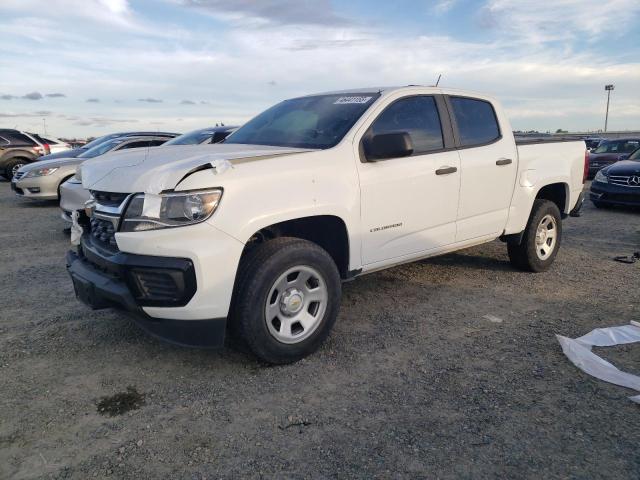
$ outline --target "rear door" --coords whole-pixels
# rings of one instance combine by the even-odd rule
[[[486,99],[457,96],[448,96],[447,100],[452,120],[454,135],[460,156],[461,167],[460,196],[457,218],[456,243],[492,234],[501,234],[506,224],[517,172],[517,152],[514,139],[508,124],[501,125],[493,105]]]
[[[363,136],[396,132],[408,132],[412,140],[414,151],[411,156],[358,163],[361,191],[361,216],[363,229],[362,252],[363,264],[390,263],[392,259],[415,256],[451,244],[455,241],[456,221],[460,178],[458,154],[455,150],[447,110],[442,95],[413,95],[394,100],[377,117]]]

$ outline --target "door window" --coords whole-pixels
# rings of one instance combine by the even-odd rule
[[[494,109],[490,103],[482,100],[463,97],[450,97],[454,117],[457,124],[460,144],[465,147],[490,143],[500,137],[500,131]]]
[[[431,151],[443,149],[444,145],[441,123],[437,107],[434,98],[430,96],[415,96],[401,99],[388,106],[372,125],[370,131],[370,135],[404,132],[409,134],[413,143],[414,151],[413,155],[423,154]]]

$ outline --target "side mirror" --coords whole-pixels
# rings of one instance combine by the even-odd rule
[[[412,155],[414,148],[410,135],[406,132],[395,132],[391,133],[387,133],[374,135],[365,139],[363,143],[364,150],[367,161],[373,161],[394,158],[406,157]]]

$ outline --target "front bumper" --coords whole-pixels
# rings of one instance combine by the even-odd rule
[[[54,200],[58,198],[58,180],[53,179],[48,176],[43,177],[25,178],[24,177],[19,180],[12,180],[11,185],[12,190],[19,196],[24,198],[28,198],[36,200]]]
[[[590,191],[590,200],[604,204],[613,205],[640,206],[640,187],[626,187],[607,183],[593,182]]]
[[[197,288],[193,263],[187,259],[130,254],[122,252],[109,253],[92,244],[91,239],[88,235],[84,235],[77,252],[69,251],[67,255],[67,269],[73,282],[76,297],[93,309],[116,308],[128,312],[140,326],[153,335],[173,343],[186,346],[215,348],[223,346],[226,323],[226,318],[219,318],[192,320],[161,318],[153,318],[145,312],[144,305],[157,305],[170,307],[183,306],[191,300]],[[152,289],[163,294],[167,291],[167,285],[157,285],[158,275],[169,275],[175,277],[175,285],[181,286],[182,292],[169,301],[150,297],[145,289],[145,281],[140,279],[140,275],[150,275]]]
[[[83,210],[87,201],[91,199],[89,190],[84,189],[81,183],[66,181],[60,185],[60,205],[61,209],[67,212],[72,212],[76,210]]]

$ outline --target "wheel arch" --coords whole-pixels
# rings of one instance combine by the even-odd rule
[[[8,152],[0,159],[0,168],[4,169],[8,164],[11,161],[15,159],[23,159],[27,163],[32,163],[36,157],[23,150],[14,151]]]
[[[254,232],[247,240],[242,255],[243,256],[254,246],[274,238],[285,236],[304,239],[313,242],[326,250],[335,262],[341,277],[345,279],[350,278],[349,263],[350,249],[349,234],[346,224],[343,219],[335,215],[312,215],[303,217],[294,218],[267,225]]]
[[[564,218],[569,212],[570,186],[565,182],[555,182],[540,187],[536,193],[534,199],[541,199],[548,200],[556,204],[561,213]]]

